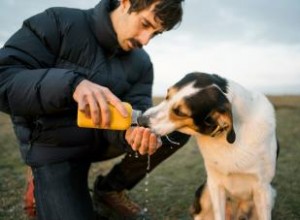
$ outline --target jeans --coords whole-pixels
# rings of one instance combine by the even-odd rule
[[[86,220],[95,219],[92,203],[88,187],[88,171],[92,161],[84,160],[69,160],[63,162],[34,167],[32,167],[34,178],[35,192],[38,220]],[[133,155],[127,154],[121,162],[113,167],[113,168],[104,179],[100,185],[96,186],[100,191],[119,191],[132,188],[147,174],[148,157],[147,155],[136,157]],[[150,172],[159,164],[183,146],[187,141],[189,137],[180,133],[175,132],[169,136],[174,142],[178,142],[178,145],[170,142],[165,138],[162,139],[163,144],[150,158]],[[116,157],[118,153],[125,153],[121,152],[112,151],[112,155]],[[111,155],[106,155],[107,158],[111,158]]]
[[[34,190],[37,208],[37,212],[38,220],[90,220],[95,219],[93,210],[92,201],[89,192],[87,180],[88,171],[90,166],[90,162],[68,161],[65,162],[37,167],[32,167],[34,178],[34,184],[35,188]]]

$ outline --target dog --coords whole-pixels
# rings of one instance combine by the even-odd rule
[[[176,130],[194,136],[203,158],[207,176],[207,181],[196,191],[196,201],[191,209],[194,220],[213,220],[249,219],[270,220],[276,194],[271,182],[275,174],[278,146],[276,136],[276,124],[274,108],[267,98],[261,93],[250,91],[234,81],[226,79],[218,75],[197,72],[193,72],[188,74],[168,90],[165,99],[159,104],[147,110],[139,119],[140,125],[148,127],[158,135],[166,135]]]

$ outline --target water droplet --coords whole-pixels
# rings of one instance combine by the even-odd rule
[[[150,159],[151,159],[149,154],[148,153],[148,157],[147,160],[148,158],[147,162],[147,166],[146,170],[149,171],[150,171],[150,167],[151,169],[150,164]],[[148,172],[147,173],[148,175]]]
[[[135,154],[135,158],[138,158],[139,156],[138,152],[136,150]]]
[[[149,179],[150,165],[150,156],[148,153],[147,162],[146,173],[145,180],[144,185],[145,183],[145,187],[144,191],[147,192],[148,192],[148,188],[147,187],[149,183]],[[147,196],[147,193],[145,193],[145,201],[143,210],[145,213],[148,212],[147,204],[149,204],[149,200],[147,198],[148,194]]]

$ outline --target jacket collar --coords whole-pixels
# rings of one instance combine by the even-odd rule
[[[111,55],[115,54],[119,52],[125,52],[120,48],[115,31],[114,31],[110,16],[111,9],[110,4],[110,0],[101,0],[92,11],[92,28],[101,47]]]

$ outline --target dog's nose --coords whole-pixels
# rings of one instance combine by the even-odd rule
[[[141,115],[143,116],[138,117],[137,120],[139,126],[145,127],[149,127],[149,117],[145,116]]]

